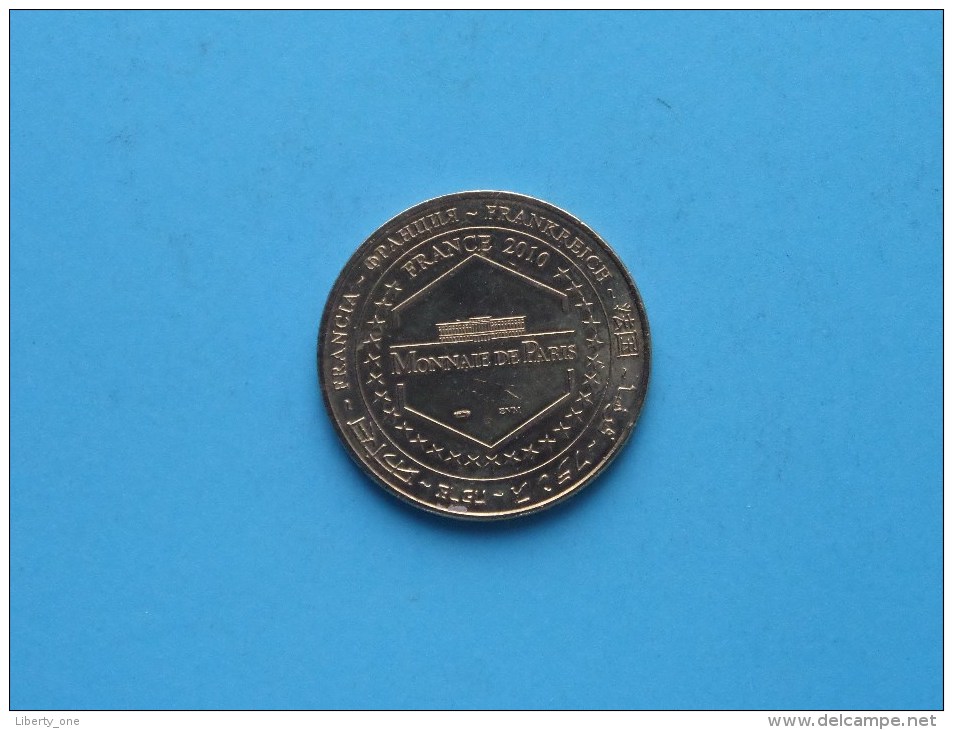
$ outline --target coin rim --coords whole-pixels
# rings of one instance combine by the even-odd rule
[[[363,240],[348,258],[327,295],[318,331],[316,360],[319,387],[327,414],[339,439],[350,457],[361,469],[390,494],[404,502],[429,513],[462,521],[477,522],[495,521],[529,516],[548,509],[577,494],[592,483],[614,460],[624,448],[641,416],[647,395],[651,372],[652,350],[651,335],[644,301],[633,277],[613,248],[593,229],[571,213],[543,199],[509,191],[491,190],[468,190],[438,196],[418,203],[392,216]],[[643,329],[643,345],[644,373],[637,403],[637,411],[601,462],[587,477],[570,489],[546,500],[515,510],[488,513],[456,512],[417,500],[389,484],[364,462],[349,442],[336,418],[328,392],[322,362],[325,336],[332,306],[352,267],[357,265],[359,251],[369,242],[382,234],[398,220],[417,211],[442,202],[447,202],[467,196],[507,196],[533,204],[541,204],[558,212],[591,236],[603,247],[610,259],[625,276],[626,282],[632,289]]]

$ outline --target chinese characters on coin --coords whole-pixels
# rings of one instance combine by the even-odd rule
[[[319,379],[330,416],[352,457],[389,492],[428,511],[468,519],[495,519],[537,512],[579,491],[614,457],[633,429],[645,396],[650,368],[650,336],[643,304],[628,273],[606,243],[573,216],[543,201],[511,193],[482,191],[449,195],[420,204],[386,223],[357,250],[335,283],[325,308],[318,344]]]

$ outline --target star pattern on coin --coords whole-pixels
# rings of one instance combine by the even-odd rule
[[[572,304],[580,310],[581,322],[587,349],[585,366],[583,372],[585,387],[577,392],[569,411],[564,414],[559,422],[545,434],[545,441],[539,442],[553,449],[552,445],[557,439],[568,438],[574,423],[583,424],[586,408],[594,408],[596,391],[604,385],[600,380],[600,372],[606,368],[600,356],[600,347],[606,343],[600,336],[598,325],[604,324],[593,311],[595,303],[586,298],[584,283],[573,276],[569,268],[557,267],[557,273],[553,276],[554,280],[565,282],[563,289],[570,298],[578,299]]]
[[[564,284],[562,288],[573,301],[573,306],[579,310],[587,352],[583,375],[585,386],[577,391],[569,409],[553,428],[525,443],[515,442],[512,450],[495,453],[474,454],[456,450],[422,435],[416,427],[401,419],[403,413],[383,386],[383,329],[387,322],[388,315],[395,305],[396,297],[403,290],[396,279],[381,283],[382,291],[373,301],[374,309],[366,324],[371,328],[363,342],[365,349],[362,365],[367,366],[367,385],[373,386],[371,404],[379,407],[384,417],[403,438],[422,455],[429,456],[443,463],[451,463],[468,470],[486,467],[497,468],[510,464],[519,464],[545,453],[554,453],[560,440],[569,439],[576,426],[584,422],[586,409],[594,407],[595,392],[602,386],[599,373],[606,367],[600,356],[600,347],[605,344],[598,327],[602,322],[594,312],[595,303],[586,297],[586,284],[575,278],[570,267],[557,266],[553,279]]]

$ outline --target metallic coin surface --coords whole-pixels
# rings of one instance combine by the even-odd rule
[[[325,309],[318,342],[319,380],[332,421],[352,457],[386,489],[402,499],[431,512],[465,519],[496,519],[533,513],[559,502],[587,485],[617,453],[635,426],[646,392],[650,366],[650,337],[645,311],[634,283],[613,251],[592,230],[569,214],[543,201],[509,192],[478,191],[447,195],[415,206],[387,222],[358,249],[335,282]]]

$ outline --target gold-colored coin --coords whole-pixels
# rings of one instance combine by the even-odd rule
[[[476,520],[512,517],[542,510],[581,490],[615,457],[634,427],[646,393],[650,367],[650,335],[644,307],[631,277],[610,247],[580,220],[546,202],[513,193],[483,191],[452,194],[422,203],[388,221],[357,249],[334,285],[323,316],[318,347],[319,378],[330,416],[351,456],[384,488],[411,504],[442,515]]]

